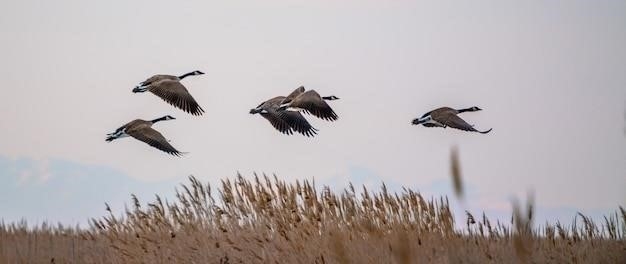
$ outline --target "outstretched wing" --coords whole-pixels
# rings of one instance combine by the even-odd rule
[[[150,85],[150,84],[158,82],[158,81],[167,79],[172,80],[179,80],[178,77],[171,75],[158,74],[153,76],[152,76],[139,84],[141,85]]]
[[[309,122],[299,112],[293,111],[280,111],[279,114],[281,119],[288,123],[294,130],[308,137],[314,137],[317,133],[317,129],[311,126]]]
[[[130,129],[126,131],[127,134],[156,148],[169,154],[176,156],[180,156],[183,154],[177,150],[171,145],[169,143],[162,134],[152,128],[148,126],[144,126],[134,129]]]
[[[292,135],[293,133],[292,129],[289,123],[284,120],[276,110],[272,109],[265,109],[259,114],[262,116],[270,122],[274,128],[281,132],[281,133],[289,135]]]
[[[150,85],[148,89],[151,92],[164,100],[170,104],[180,109],[193,115],[201,115],[204,111],[195,100],[184,86],[183,84],[176,80],[164,79]]]
[[[293,100],[290,106],[292,107],[304,109],[307,112],[319,118],[329,121],[334,121],[338,119],[337,114],[333,110],[326,102],[315,90],[310,90],[303,93],[297,97]]]
[[[485,134],[490,132],[492,130],[490,129],[486,131],[479,131],[477,130],[471,125],[466,122],[461,118],[456,115],[456,114],[451,113],[445,115],[440,122],[444,125],[457,129],[463,130],[466,131],[477,132]]]
[[[301,86],[297,88],[286,97],[282,101],[280,104],[288,103],[290,102],[294,99],[301,94],[305,92],[305,90],[304,86]]]

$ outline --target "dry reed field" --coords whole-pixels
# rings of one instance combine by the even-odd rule
[[[601,224],[581,214],[570,226],[561,224],[533,226],[532,201],[524,211],[515,203],[512,223],[492,222],[484,216],[478,217],[469,213],[460,220],[453,218],[447,198],[426,198],[414,191],[405,188],[401,193],[390,193],[384,185],[376,192],[365,189],[358,191],[351,185],[340,193],[334,193],[326,186],[317,191],[313,182],[305,181],[289,184],[274,177],[261,176],[248,181],[239,175],[235,180],[222,180],[220,188],[216,190],[192,177],[177,193],[175,201],[163,201],[159,196],[145,207],[132,195],[132,205],[122,215],[107,208],[107,216],[91,220],[88,229],[44,225],[29,229],[25,223],[1,224],[0,229],[0,263],[547,263],[623,263],[626,258],[626,212],[621,206],[616,213],[605,217]],[[455,221],[463,221],[465,228],[455,230]]]

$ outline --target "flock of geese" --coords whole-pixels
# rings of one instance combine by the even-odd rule
[[[250,114],[259,114],[270,122],[275,129],[284,134],[291,135],[296,132],[308,137],[316,136],[318,130],[313,127],[302,114],[303,113],[331,122],[337,120],[338,116],[326,101],[331,101],[340,99],[333,95],[323,97],[314,90],[306,90],[302,85],[286,96],[278,96],[265,101],[250,110]],[[182,83],[181,80],[189,76],[203,75],[202,71],[193,71],[180,76],[166,75],[155,75],[142,82],[131,91],[135,93],[151,92],[173,106],[195,116],[203,115],[204,111]],[[106,141],[110,142],[116,139],[130,136],[162,151],[175,156],[180,156],[184,153],[174,148],[164,136],[152,127],[156,122],[176,119],[169,115],[148,121],[140,119],[134,120],[120,127],[107,135]],[[479,111],[483,110],[475,106],[459,110],[448,107],[442,107],[428,112],[412,121],[412,125],[422,125],[426,127],[449,127],[466,131],[485,134],[493,130],[479,131],[458,116],[459,113]]]

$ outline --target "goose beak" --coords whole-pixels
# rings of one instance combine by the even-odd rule
[[[252,114],[256,114],[258,111],[255,109],[251,109],[249,113]]]
[[[140,86],[136,86],[132,91],[133,93],[137,93],[141,91],[141,90]]]

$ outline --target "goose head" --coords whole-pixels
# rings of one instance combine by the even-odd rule
[[[458,113],[471,112],[472,112],[483,110],[475,106],[472,107],[463,109],[461,109],[457,110]]]
[[[189,72],[184,74],[180,76],[178,76],[178,79],[181,80],[189,76],[192,76],[201,75],[205,73],[197,70],[195,71]]]

